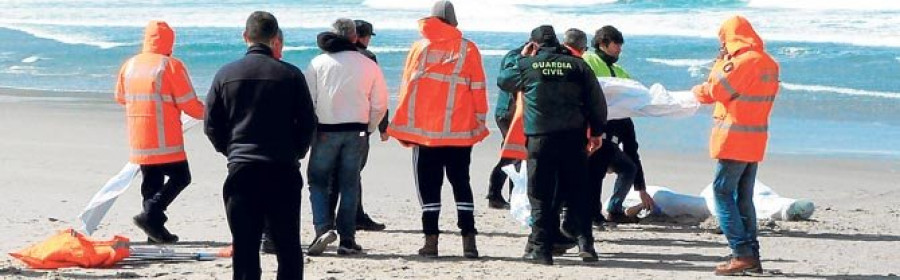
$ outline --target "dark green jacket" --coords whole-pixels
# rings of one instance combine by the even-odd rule
[[[524,126],[525,134],[531,136],[591,128],[591,136],[601,136],[607,118],[606,101],[601,88],[591,69],[582,59],[563,53],[558,48],[542,48],[536,56],[519,58],[517,67],[505,70],[500,77],[505,77],[501,84],[516,86],[512,89],[521,89],[524,93]]]
[[[511,81],[510,77],[503,76],[516,73],[515,71],[505,71],[505,70],[516,67],[521,52],[524,46],[524,45],[510,51],[501,59],[500,70],[497,80],[498,86],[500,88],[495,106],[495,118],[505,118],[511,120],[512,118],[515,106],[516,91],[515,84],[504,84],[503,81]]]

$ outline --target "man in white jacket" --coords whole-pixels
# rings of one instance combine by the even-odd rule
[[[342,255],[359,254],[362,249],[355,241],[356,217],[360,193],[360,173],[363,152],[368,148],[368,133],[375,131],[387,108],[387,90],[381,70],[372,60],[358,52],[354,44],[357,39],[354,21],[347,19],[338,19],[333,25],[334,31],[320,33],[316,41],[323,53],[313,58],[305,75],[318,119],[317,132],[313,144],[309,161],[308,174],[316,238],[310,245],[308,255],[320,255],[340,234],[340,241],[337,253]],[[339,189],[340,197],[336,220],[329,204],[329,181],[334,179],[338,180],[333,185]]]

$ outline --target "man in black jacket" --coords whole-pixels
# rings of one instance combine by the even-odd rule
[[[501,84],[512,83],[522,90],[525,107],[524,124],[528,153],[528,191],[534,223],[529,241],[533,249],[525,258],[543,264],[552,264],[552,246],[558,235],[561,202],[566,201],[570,211],[583,213],[588,201],[583,199],[586,185],[588,150],[595,151],[601,144],[601,133],[606,120],[606,102],[599,84],[588,65],[582,60],[569,54],[560,45],[552,26],[545,25],[534,29],[531,34],[531,43],[524,48],[517,67],[508,70],[519,74],[507,75],[513,81],[501,81]],[[589,224],[586,231],[577,233],[581,258],[585,261],[597,261]],[[588,219],[578,221],[583,225]],[[588,127],[591,135],[588,142]]]
[[[256,11],[249,16],[243,36],[249,47],[245,57],[222,67],[216,74],[207,97],[205,132],[217,151],[228,157],[228,175],[225,181],[223,194],[228,222],[233,238],[233,279],[260,279],[261,273],[258,253],[264,221],[269,224],[273,241],[277,244],[278,279],[302,279],[303,265],[299,240],[301,191],[303,180],[299,170],[299,160],[305,156],[309,148],[316,120],[304,75],[297,67],[274,58],[272,46],[277,44],[278,22],[271,13]]]

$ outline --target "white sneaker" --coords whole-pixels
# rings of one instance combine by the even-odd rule
[[[332,243],[337,240],[337,235],[334,230],[330,230],[325,233],[315,238],[308,248],[307,254],[311,256],[317,256],[322,254],[325,250],[328,244]]]

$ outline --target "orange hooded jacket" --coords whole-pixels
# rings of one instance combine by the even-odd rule
[[[420,32],[424,38],[414,43],[407,57],[401,83],[398,106],[395,115],[388,128],[386,133],[402,142],[432,147],[437,146],[472,146],[485,138],[489,133],[485,124],[487,105],[485,78],[480,52],[475,44],[464,38],[458,29],[433,16],[419,21]]]
[[[193,89],[187,70],[181,61],[171,56],[175,37],[174,31],[163,21],[152,21],[146,26],[142,52],[127,60],[119,71],[115,94],[115,98],[118,103],[125,105],[130,146],[130,162],[141,165],[169,163],[186,160],[180,117],[182,111],[197,119],[204,119],[204,106],[198,99]]]
[[[717,159],[727,159],[748,162],[758,162],[763,160],[767,143],[769,117],[779,86],[779,66],[775,60],[765,52],[763,42],[746,19],[740,16],[735,16],[725,21],[720,30],[719,37],[727,54],[714,65],[706,83],[694,88],[694,93],[701,103],[716,103],[713,117],[715,121],[710,140],[710,156]]]

